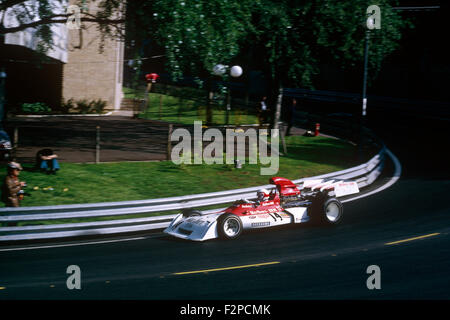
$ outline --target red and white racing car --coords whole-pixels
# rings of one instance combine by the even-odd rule
[[[317,180],[310,180],[304,181],[301,190],[290,180],[279,177],[270,178],[270,183],[277,187],[270,192],[264,189],[258,191],[256,200],[251,201],[245,199],[235,201],[230,207],[217,213],[203,214],[199,211],[190,209],[184,211],[174,218],[164,232],[176,237],[196,241],[202,241],[217,238],[233,239],[238,237],[244,230],[270,227],[288,224],[295,224],[307,222],[312,220],[323,223],[336,224],[343,218],[343,204],[336,198],[360,192],[356,182],[351,181]]]

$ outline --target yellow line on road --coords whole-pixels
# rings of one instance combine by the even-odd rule
[[[429,234],[421,236],[410,238],[402,240],[386,243],[384,244],[387,245],[393,245],[406,242],[417,240],[430,237],[439,235],[441,233],[431,233],[433,234]]]
[[[201,273],[219,271],[223,271],[227,270],[240,269],[245,268],[262,266],[267,265],[279,264],[281,262],[275,261],[271,262],[269,262],[256,264],[252,264],[239,266],[226,267],[222,268],[208,269],[193,271],[182,272],[174,273],[174,275],[181,275],[190,274]]]
[[[0,287],[0,290],[2,290],[6,289],[6,287]]]

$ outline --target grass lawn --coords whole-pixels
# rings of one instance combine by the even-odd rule
[[[182,124],[191,125],[197,120],[206,121],[206,109],[205,105],[189,98],[183,99],[173,96],[157,93],[150,93],[149,97],[147,110],[139,115],[142,119],[159,120]],[[233,107],[229,114],[229,124],[239,125],[244,124],[253,124],[258,123],[257,114],[248,114],[248,110],[237,109]],[[215,106],[213,110],[213,124],[218,125],[226,124],[226,111],[224,106],[219,107]],[[144,93],[133,90],[128,88],[124,88],[124,94],[125,98],[144,98]]]
[[[25,170],[21,172],[20,180],[28,183],[26,191],[32,194],[22,201],[21,206],[35,206],[137,200],[186,195],[249,187],[267,184],[270,176],[260,176],[260,165],[244,163],[242,169],[235,169],[233,165],[222,164],[206,165],[176,165],[169,161],[158,162],[134,162],[87,164],[61,163],[61,171],[56,175],[49,175],[31,170],[31,165],[22,164]],[[280,166],[279,171],[276,175],[288,178],[292,180],[340,170],[347,168],[368,160],[371,154],[367,155],[366,159],[356,160],[357,151],[355,147],[345,142],[330,138],[320,137],[286,136],[288,154],[280,158]],[[18,226],[62,223],[83,222],[118,219],[126,219],[177,213],[178,212],[166,212],[109,217],[20,222]],[[226,206],[223,204],[201,209],[212,209]]]
[[[185,195],[226,190],[267,184],[270,176],[260,176],[260,165],[245,163],[242,169],[235,169],[233,165],[222,164],[206,165],[176,165],[169,161],[159,162],[133,162],[90,164],[61,163],[61,171],[56,175],[47,175],[43,173],[31,171],[31,165],[23,164],[25,170],[21,172],[20,179],[28,184],[26,191],[32,194],[21,202],[21,206],[35,206],[134,200]],[[353,146],[342,141],[323,137],[313,137],[291,136],[286,138],[288,146],[288,155],[280,157],[280,168],[277,175],[291,179],[296,179],[339,170],[352,166],[356,164],[354,157],[356,153]],[[2,180],[5,174],[1,174]]]

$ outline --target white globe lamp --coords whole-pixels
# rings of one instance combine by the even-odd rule
[[[230,74],[231,76],[236,78],[241,76],[243,72],[242,68],[241,67],[236,65],[236,66],[231,67],[230,72]]]
[[[222,64],[218,64],[213,67],[213,74],[219,76],[223,76],[221,75],[225,74],[227,66],[226,66]]]

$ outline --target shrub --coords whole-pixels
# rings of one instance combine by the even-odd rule
[[[101,99],[89,101],[85,99],[81,99],[81,100],[74,101],[76,105],[75,110],[82,114],[91,113],[102,113],[107,104],[107,102]]]
[[[95,113],[103,113],[105,106],[106,108],[107,102],[100,99],[96,100],[91,102],[92,106],[92,111],[95,111]]]
[[[23,103],[21,107],[22,111],[28,113],[42,113],[51,112],[51,108],[44,103],[38,102],[36,103]]]
[[[66,101],[67,102],[62,101],[60,106],[60,110],[65,114],[70,113],[70,111],[75,109],[75,102],[73,98],[70,99]]]
[[[85,99],[81,99],[83,100],[78,100],[76,101],[77,107],[76,109],[81,113],[84,114],[88,113],[91,107],[91,104]]]

